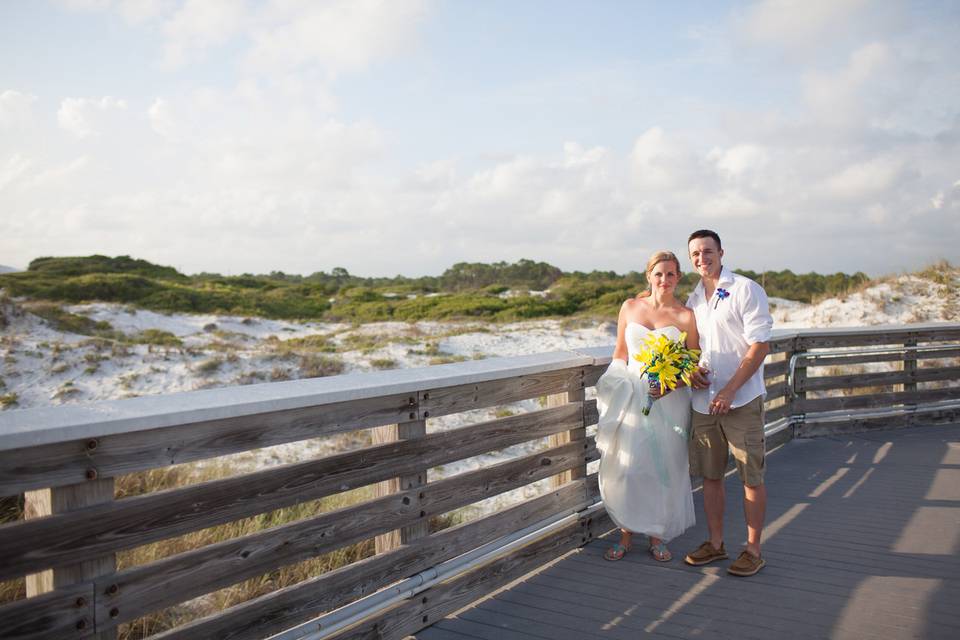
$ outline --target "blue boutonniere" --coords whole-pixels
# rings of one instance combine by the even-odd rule
[[[730,296],[730,292],[723,288],[718,287],[715,294],[716,300],[714,305],[714,309],[716,309],[720,301],[724,300]]]

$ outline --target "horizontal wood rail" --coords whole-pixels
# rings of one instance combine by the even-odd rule
[[[610,361],[610,346],[578,351],[476,361],[416,369],[247,386],[76,406],[0,412],[0,496],[26,495],[26,520],[0,525],[0,580],[28,578],[28,597],[0,605],[0,623],[7,638],[111,638],[122,624],[249,579],[380,536],[379,553],[158,634],[157,638],[261,638],[299,625],[397,582],[557,514],[581,512],[598,499],[597,478],[586,466],[598,457],[590,428],[599,418],[591,390]],[[775,332],[765,370],[768,447],[794,437],[903,424],[960,421],[960,324]],[[394,605],[336,636],[402,638],[517,576],[584,543],[612,526],[602,514],[582,517],[517,551],[425,591],[421,598]],[[356,449],[153,493],[114,499],[115,480],[123,476],[283,444],[391,427],[390,436]],[[299,519],[132,566],[116,566],[117,553],[288,507],[335,497],[379,483],[379,494],[351,494],[353,501],[331,511],[319,506]],[[430,519],[549,478],[534,497],[439,531],[428,528]],[[534,400],[517,410],[465,414],[463,427],[436,430],[434,418]],[[437,468],[498,451],[497,460],[451,476],[437,473]]]

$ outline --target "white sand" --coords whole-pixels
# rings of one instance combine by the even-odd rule
[[[312,322],[303,323],[231,316],[163,314],[111,304],[98,303],[68,307],[69,311],[109,323],[115,330],[132,335],[151,328],[172,333],[183,341],[182,347],[114,344],[52,329],[45,321],[10,304],[3,309],[8,324],[0,333],[0,397],[6,397],[7,410],[112,399],[300,377],[304,374],[301,358],[283,347],[290,339],[324,336],[336,352],[316,356],[341,360],[345,372],[426,366],[436,361],[517,355],[613,344],[615,337],[615,323],[588,324],[575,320],[544,320],[506,324],[433,322],[389,322],[360,325]],[[954,270],[951,287],[912,275],[891,278],[842,298],[832,298],[812,305],[774,298],[770,300],[776,328],[901,324],[932,321],[958,321],[957,296],[960,272]],[[285,445],[230,457],[239,469],[270,466],[364,444],[363,437],[344,437]],[[541,444],[527,444],[450,465],[430,476],[434,478],[479,468],[510,456],[535,450]],[[443,430],[495,417],[497,408],[430,420],[429,430]],[[532,400],[500,408],[500,413],[528,411],[539,406]],[[542,485],[511,494],[506,500],[542,491]]]

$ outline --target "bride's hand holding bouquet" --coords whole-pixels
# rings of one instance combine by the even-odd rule
[[[652,391],[647,397],[646,405],[642,409],[643,415],[649,415],[654,400],[677,387],[680,382],[690,386],[690,375],[697,370],[700,350],[686,347],[687,334],[683,331],[676,340],[672,340],[661,334],[649,334],[645,341],[644,348],[633,357],[644,366],[641,375],[646,374]]]

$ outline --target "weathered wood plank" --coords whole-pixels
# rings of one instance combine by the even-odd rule
[[[916,329],[909,326],[890,328],[869,328],[846,331],[825,331],[821,332],[805,331],[797,336],[796,343],[796,349],[800,351],[821,348],[858,346],[901,345],[905,340],[910,339],[923,343],[960,340],[960,329],[955,325],[932,329]]]
[[[588,426],[597,424],[599,417],[599,412],[596,399],[593,399],[584,401],[583,406],[584,420],[584,424]]]
[[[773,449],[786,443],[794,437],[794,430],[790,426],[765,437],[765,448],[768,452]]]
[[[330,640],[370,640],[374,638],[400,638],[418,631],[462,607],[478,599],[492,590],[522,576],[550,559],[558,557],[585,543],[584,526],[579,523],[574,523],[553,535],[532,543],[514,553],[460,577],[426,590],[413,599],[397,605],[373,620],[366,620],[351,628],[331,636]]]
[[[41,569],[70,563],[78,554],[101,555],[159,540],[168,537],[366,485],[381,480],[464,458],[575,427],[579,424],[581,413],[579,406],[570,405],[503,418],[482,424],[430,435],[420,439],[393,443],[178,489],[130,498],[33,521],[0,526],[0,546],[8,554],[0,570],[0,580]]]
[[[916,373],[918,366],[918,362],[915,356],[912,358],[904,358],[901,365],[905,373],[910,374],[912,379],[911,381],[905,383],[902,390],[905,391],[917,391]],[[904,342],[904,347],[907,349],[917,346],[917,341],[913,339],[909,339]],[[956,369],[960,372],[960,368]]]
[[[562,431],[549,436],[549,445],[553,447],[576,441],[583,441],[586,436],[585,426],[582,417],[576,428],[568,431]],[[583,388],[547,397],[547,406],[562,406],[569,404],[581,407],[581,416],[583,415],[582,404],[586,391]],[[553,477],[551,481],[555,488],[566,484],[573,480],[586,476],[586,461],[583,467],[579,469],[573,469]]]
[[[48,640],[52,638],[90,638],[94,633],[94,617],[93,606],[95,597],[93,583],[87,582],[63,587],[32,597],[11,602],[0,606],[0,637],[21,640]]]
[[[209,617],[177,628],[158,636],[156,640],[192,640],[196,638],[217,638],[223,640],[255,640],[288,628],[370,594],[389,584],[415,574],[491,541],[563,511],[584,505],[586,501],[586,480],[579,480],[550,493],[480,519],[453,527],[423,539],[415,540],[384,555],[372,557],[293,586],[265,595]]]
[[[943,359],[955,357],[960,357],[960,348],[954,345],[933,349],[924,348],[922,351],[894,350],[890,352],[854,354],[849,355],[837,354],[810,354],[798,357],[798,362],[810,368],[819,367],[827,367],[878,362],[893,362],[932,359]]]
[[[379,427],[374,430],[374,443],[384,443],[396,441],[423,438],[426,434],[426,420],[417,420],[387,427]],[[375,540],[376,553],[383,553],[409,541],[427,535],[429,522],[425,521],[377,536]],[[383,481],[376,485],[376,493],[378,497],[396,493],[402,489],[411,489],[424,485],[427,480],[427,470],[426,466],[421,467],[402,476]]]
[[[431,517],[528,484],[582,464],[584,453],[579,442],[508,461],[368,502],[239,538],[211,545],[118,573],[108,582],[98,583],[98,592],[114,591],[116,595],[98,598],[97,611],[118,609],[112,623],[117,624],[236,582],[367,539],[381,533],[427,520]],[[413,503],[418,497],[421,501],[419,507]]]
[[[14,495],[30,489],[85,482],[91,471],[100,477],[110,477],[311,438],[320,437],[357,429],[409,420],[412,412],[416,418],[416,394],[402,394],[355,401],[176,426],[26,448],[0,451],[0,495]]]
[[[780,418],[791,415],[792,406],[788,403],[772,409],[766,410],[764,414],[766,423],[772,422]]]
[[[795,350],[795,337],[791,336],[790,337],[780,338],[773,338],[768,342],[769,352],[771,354],[775,354],[789,352]]]
[[[98,478],[85,483],[29,492],[25,496],[25,516],[28,520],[77,511],[89,506],[112,502],[114,498],[114,478]],[[71,563],[26,578],[27,595],[29,599],[42,593],[76,585],[87,586],[93,578],[114,573],[116,568],[115,553],[96,556],[76,554]],[[117,636],[114,632],[98,629],[95,617],[89,621],[94,628],[93,637],[97,640],[111,640]],[[77,621],[77,626],[86,629],[87,621]],[[80,596],[75,603],[80,607],[86,598]]]
[[[590,502],[595,502],[600,499],[600,495],[598,477],[598,472],[590,473],[586,478],[588,495]]]
[[[584,367],[571,368],[472,384],[455,386],[425,391],[421,395],[420,409],[422,418],[433,417],[548,395],[565,391],[580,389],[584,387]]]
[[[766,385],[766,393],[765,402],[786,396],[789,392],[789,387],[786,381]]]
[[[813,399],[797,398],[794,402],[794,408],[796,412],[810,413],[817,411],[826,411],[861,408],[888,407],[904,404],[916,404],[920,403],[956,399],[960,398],[960,387],[923,390],[909,392],[897,392],[873,394],[856,396],[845,396]]]
[[[808,377],[803,381],[797,383],[797,389],[807,391],[876,386],[933,381],[955,380],[960,379],[960,367],[942,367],[921,369],[913,368],[903,371],[895,371],[860,373],[830,376]]]
[[[789,369],[789,360],[781,360],[781,361],[765,363],[764,368],[764,378],[766,379],[778,377],[785,375]]]
[[[584,368],[584,376],[583,378],[585,387],[594,387],[609,365],[596,365],[594,366],[589,366]]]

